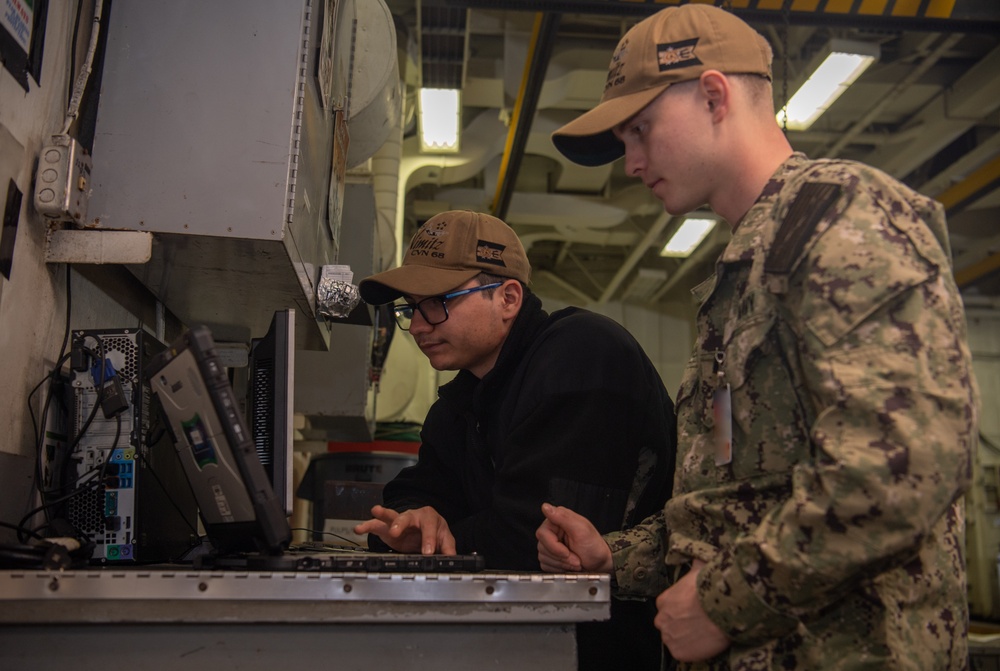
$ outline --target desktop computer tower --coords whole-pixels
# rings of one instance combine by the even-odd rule
[[[60,468],[59,498],[66,500],[59,513],[76,531],[94,543],[93,563],[147,563],[179,559],[199,541],[196,504],[171,440],[159,404],[153,401],[149,383],[142,372],[148,360],[165,346],[142,330],[117,330],[83,330],[74,332],[67,406],[68,451]]]

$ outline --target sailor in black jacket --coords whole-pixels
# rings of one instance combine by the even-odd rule
[[[573,307],[548,315],[526,285],[531,270],[522,246],[509,226],[488,215],[462,211],[441,213],[428,221],[414,237],[400,267],[361,281],[361,295],[368,303],[386,303],[402,297],[395,310],[435,369],[460,371],[453,381],[443,385],[423,424],[418,462],[384,486],[383,505],[373,510],[374,519],[357,526],[358,533],[371,533],[370,546],[404,551],[480,553],[493,570],[539,571],[535,531],[542,521],[541,503],[566,506],[586,516],[601,533],[624,529],[661,510],[671,491],[676,433],[673,406],[657,372],[635,339],[614,320]],[[661,647],[652,603],[613,601],[611,622],[578,625],[578,653],[580,669],[659,669]]]

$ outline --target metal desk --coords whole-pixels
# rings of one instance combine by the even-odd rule
[[[610,604],[610,584],[608,575],[515,573],[415,574],[283,573],[112,568],[74,571],[0,571],[0,667],[106,671],[110,668],[210,670],[272,671],[305,663],[311,669],[370,669],[373,664],[389,664],[398,669],[505,668],[573,671],[576,667],[574,622],[608,619]]]

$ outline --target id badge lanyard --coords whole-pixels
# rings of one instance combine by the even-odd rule
[[[732,408],[730,384],[725,380],[725,352],[720,350],[715,352],[715,362],[714,369],[716,377],[713,394],[712,405],[714,424],[712,430],[712,437],[715,453],[715,463],[717,467],[731,463],[732,459]]]

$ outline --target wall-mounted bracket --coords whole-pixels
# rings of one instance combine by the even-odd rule
[[[48,231],[46,242],[45,259],[47,263],[118,264],[143,264],[151,260],[153,233],[140,231],[116,231],[85,229],[57,229]]]

